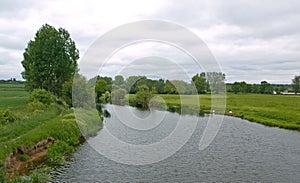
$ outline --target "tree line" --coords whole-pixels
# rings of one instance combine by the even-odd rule
[[[45,24],[39,29],[35,35],[34,40],[30,40],[23,54],[22,64],[24,68],[24,72],[22,72],[22,76],[26,80],[25,85],[27,90],[32,91],[35,89],[43,89],[51,92],[59,98],[62,98],[66,103],[70,105],[74,104],[79,106],[84,105],[76,101],[72,100],[72,87],[75,81],[83,88],[89,89],[75,91],[82,94],[84,101],[96,100],[97,103],[106,102],[110,102],[118,104],[124,103],[124,98],[126,94],[136,94],[142,100],[148,101],[150,95],[157,94],[194,94],[217,93],[224,93],[227,87],[227,92],[240,93],[253,93],[270,94],[274,91],[282,91],[287,88],[284,86],[276,86],[264,81],[259,84],[248,84],[244,81],[231,84],[225,84],[226,77],[224,73],[218,72],[202,72],[193,76],[190,81],[176,80],[168,80],[160,79],[156,80],[142,76],[129,76],[128,78],[118,75],[113,78],[106,76],[97,76],[89,80],[78,74],[77,60],[79,59],[79,52],[68,31],[63,28],[56,29],[55,27]],[[299,93],[300,76],[295,76],[291,86],[295,93]],[[91,100],[91,96],[87,94],[91,89],[95,91],[95,98]],[[142,102],[140,105],[143,106]]]

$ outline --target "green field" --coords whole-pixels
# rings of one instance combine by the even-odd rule
[[[24,88],[24,84],[0,84],[0,109],[3,108],[14,108],[19,106],[23,104],[28,100],[28,96],[29,94]]]
[[[232,111],[234,116],[243,118],[252,121],[256,122],[270,126],[275,126],[283,128],[299,130],[300,132],[300,96],[288,95],[274,95],[252,94],[227,94],[226,99],[227,97],[226,108],[226,112]],[[203,95],[199,95],[200,108],[203,110],[211,110],[211,96],[207,94]],[[167,104],[174,105],[180,105],[180,97],[175,95],[158,95],[163,98]],[[192,102],[195,98],[195,96],[187,95],[183,95],[181,99],[186,101],[190,100]]]

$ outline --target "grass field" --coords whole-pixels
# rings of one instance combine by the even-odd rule
[[[28,96],[29,94],[24,88],[24,84],[0,84],[0,109],[3,108],[14,108],[19,106],[23,104],[28,100]]]
[[[227,112],[231,110],[234,116],[243,118],[252,121],[256,122],[270,126],[275,126],[283,128],[299,130],[300,132],[300,96],[288,95],[273,95],[251,94],[227,94],[226,111]],[[211,96],[207,94],[203,95],[199,95],[200,108],[203,110],[211,110]],[[180,97],[175,95],[158,95],[163,98],[167,104],[176,105],[180,105]],[[181,99],[186,101],[190,100],[192,102],[195,98],[195,96],[187,95],[183,95]]]

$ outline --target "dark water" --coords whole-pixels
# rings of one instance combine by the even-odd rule
[[[52,172],[52,178],[51,182],[300,182],[300,132],[268,127],[236,118],[230,117],[224,117],[224,121],[219,132],[214,140],[206,149],[199,151],[199,142],[209,116],[200,119],[192,136],[184,146],[172,156],[159,162],[147,165],[129,165],[118,163],[107,158],[96,151],[87,143],[82,144],[66,163]],[[150,144],[156,142],[166,137],[175,127],[176,121],[181,116],[173,113],[164,113],[164,121],[150,130],[129,130],[123,124],[118,121],[118,116],[111,111],[112,117],[106,121],[106,127],[110,130],[113,135],[122,140],[132,144]],[[142,118],[147,118],[149,112],[135,110],[136,109],[126,107],[138,116]],[[186,116],[182,118],[188,122],[194,117]],[[162,118],[162,113],[158,112],[151,115],[158,115],[158,118]],[[99,134],[101,137],[101,130]]]

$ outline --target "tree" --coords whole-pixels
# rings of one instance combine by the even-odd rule
[[[196,75],[192,77],[192,81],[196,88],[198,92],[198,94],[202,94],[207,92],[207,87],[208,85],[206,81],[205,74],[206,73],[202,73],[199,75],[200,74],[196,74]]]
[[[106,91],[108,91],[108,87],[107,82],[103,79],[101,79],[97,81],[95,87],[96,99],[96,103],[100,103],[100,97],[104,94],[105,94]]]
[[[72,103],[74,108],[82,108],[89,109],[94,107],[94,101],[95,97],[94,92],[94,88],[89,85],[85,77],[78,74],[76,74],[73,81],[72,94]]]
[[[212,93],[216,93],[225,92],[225,74],[220,72],[208,72],[207,75],[207,82],[209,83],[210,89]]]
[[[150,100],[152,97],[152,93],[148,87],[148,86],[144,84],[144,85],[139,86],[138,88],[138,92],[136,93],[136,97],[137,107],[139,107],[143,109],[147,109],[149,108],[149,104]]]
[[[133,94],[135,94],[136,93],[138,89],[138,85],[140,80],[146,79],[146,77],[144,76],[129,76],[126,80],[126,85],[125,87],[128,93]]]
[[[171,81],[174,86],[176,89],[177,93],[181,94],[185,94],[186,92],[186,87],[187,85],[184,81],[180,80],[175,80]]]
[[[235,94],[240,93],[247,93],[249,89],[249,87],[245,81],[241,81],[243,82],[234,82],[232,85],[232,90]]]
[[[113,90],[111,94],[111,100],[112,104],[119,105],[125,105],[125,101],[126,91],[127,90],[120,88]]]
[[[300,76],[295,76],[293,80],[292,78],[292,86],[295,93],[296,94],[300,92]]]
[[[115,76],[114,84],[120,87],[125,83],[124,78],[124,77],[120,75],[116,75],[118,76]]]
[[[29,41],[28,45],[23,54],[23,59],[22,64],[25,70],[22,74],[26,82],[26,88],[31,91],[36,88],[41,88],[51,92],[61,97],[62,91],[62,86],[64,83],[72,78],[77,70],[77,61],[79,58],[79,52],[76,47],[75,43],[70,37],[68,31],[62,28],[56,29],[55,27],[45,24],[36,33],[33,41]]]
[[[167,80],[165,85],[164,88],[165,93],[170,94],[178,94],[178,92],[176,88],[172,82],[168,80]]]
[[[269,83],[266,81],[261,81],[260,92],[263,94],[272,94],[273,92],[273,86]]]

